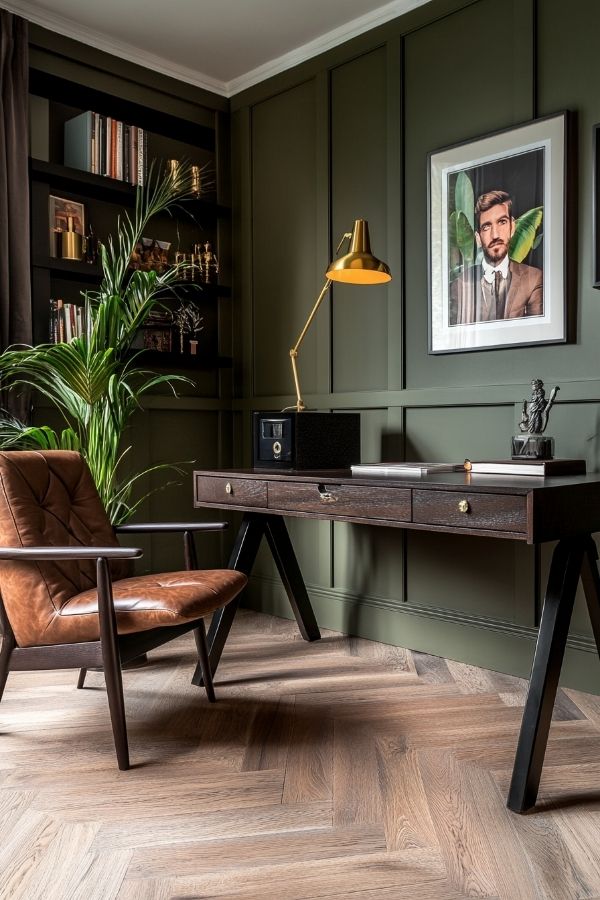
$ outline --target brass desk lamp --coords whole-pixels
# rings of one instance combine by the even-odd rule
[[[255,468],[263,468],[285,472],[312,469],[346,469],[360,460],[360,414],[307,411],[301,393],[297,365],[298,351],[333,280],[351,284],[380,284],[391,280],[390,270],[386,264],[372,255],[367,220],[357,219],[352,232],[344,234],[336,250],[336,257],[345,240],[350,240],[349,253],[333,260],[327,270],[325,283],[294,346],[289,351],[296,394],[296,404],[279,412],[253,412],[253,463]]]
[[[329,266],[326,272],[326,281],[295,344],[289,351],[297,399],[295,406],[287,408],[300,412],[306,409],[301,393],[297,367],[298,350],[333,280],[349,284],[378,284],[390,281],[392,277],[388,266],[373,255],[371,251],[368,224],[365,219],[356,219],[352,232],[344,233],[336,251],[336,256],[345,240],[350,240],[349,253],[334,260]]]

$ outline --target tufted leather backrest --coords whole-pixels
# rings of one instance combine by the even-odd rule
[[[72,451],[0,451],[0,545],[9,547],[36,546],[118,546],[117,541],[86,464],[80,454]],[[50,562],[3,562],[0,566],[0,591],[8,618],[20,647],[46,642],[41,638],[63,605],[75,595],[96,585],[95,560]],[[127,562],[111,566],[114,579],[124,577],[129,573]]]

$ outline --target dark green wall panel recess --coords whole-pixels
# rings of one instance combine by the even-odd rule
[[[403,553],[404,535],[400,529],[382,529],[373,527],[335,523],[334,528],[333,559],[334,563],[334,587],[351,594],[358,598],[367,595],[395,607],[402,602],[404,593],[403,586]]]
[[[550,424],[560,455],[585,456],[591,471],[600,468],[600,371],[597,348],[600,331],[600,292],[592,290],[592,125],[600,120],[600,64],[595,37],[600,25],[600,5],[594,0],[579,0],[576,11],[557,0],[436,0],[244,93],[233,101],[237,123],[233,154],[240,180],[234,220],[239,233],[236,279],[243,288],[238,344],[244,348],[243,372],[254,372],[254,383],[244,376],[238,410],[246,417],[267,400],[273,409],[289,404],[292,387],[287,353],[322,283],[324,268],[341,235],[358,215],[369,219],[374,252],[392,262],[394,279],[386,289],[336,288],[314,323],[300,355],[301,381],[311,407],[361,411],[363,460],[415,458],[438,460],[505,456],[533,376],[562,387]],[[579,141],[577,194],[568,199],[578,218],[576,336],[574,344],[430,356],[427,347],[427,153],[563,109],[576,111]],[[545,578],[551,548],[545,548],[537,563],[534,550],[518,543],[289,520],[290,528],[321,624],[522,675],[528,674],[540,605],[539,582]],[[565,682],[598,690],[586,610],[578,597],[564,675]],[[251,601],[279,614],[288,611],[276,573],[264,552],[251,593]]]
[[[407,450],[407,457],[435,461],[462,461],[466,459],[502,458],[509,455],[511,436],[514,431],[513,421],[514,411],[512,406],[493,407],[464,407],[407,409],[405,421]]]
[[[483,538],[472,538],[450,535],[439,535],[410,532],[407,536],[407,597],[411,604],[460,611],[510,622],[515,620],[515,555],[514,542]]]
[[[385,256],[387,213],[386,167],[386,55],[383,47],[334,70],[331,76],[331,178],[333,239],[335,246],[343,233],[351,230],[355,218],[368,219],[372,240],[373,252],[381,257]],[[387,287],[359,287],[352,285],[336,285],[333,290],[333,390],[340,391],[380,389],[387,387]]]
[[[315,144],[317,121],[315,82],[310,81],[260,104],[254,108],[252,116],[252,195],[253,225],[252,229],[254,324],[254,387],[256,395],[292,392],[292,383],[288,350],[294,343],[309,312],[323,280],[315,271],[318,258],[316,234],[317,201],[316,196],[316,153]],[[303,389],[309,393],[316,389],[315,373],[317,364],[315,332],[311,332],[303,345],[299,364]]]

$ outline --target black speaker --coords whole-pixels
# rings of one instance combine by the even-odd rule
[[[253,468],[269,469],[284,471],[330,469],[345,469],[360,461],[360,413],[335,413],[304,411],[268,412],[253,412]]]

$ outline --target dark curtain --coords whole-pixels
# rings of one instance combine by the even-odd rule
[[[0,350],[12,344],[30,344],[32,340],[28,158],[28,24],[24,19],[0,9]],[[28,401],[26,395],[8,395],[2,390],[1,405],[22,420],[28,416]]]

